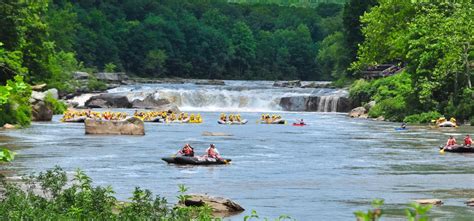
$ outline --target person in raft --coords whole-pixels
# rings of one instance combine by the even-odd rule
[[[222,159],[219,153],[214,144],[210,144],[209,148],[207,148],[206,152],[206,156],[207,158]]]
[[[450,149],[454,146],[456,145],[456,139],[452,136],[451,135],[446,144],[446,146],[445,148],[447,149]]]
[[[472,143],[472,139],[471,139],[470,135],[466,135],[466,137],[464,139],[464,146],[469,147],[471,147]]]
[[[179,152],[178,150],[178,155],[190,157],[194,157],[194,149],[188,144],[186,144]]]
[[[406,125],[407,127],[406,123],[403,122],[401,125],[402,130],[403,129],[406,129]]]
[[[298,123],[301,125],[305,125],[305,123],[303,119],[300,119]]]

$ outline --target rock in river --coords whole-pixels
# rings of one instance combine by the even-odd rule
[[[352,109],[349,113],[348,115],[353,118],[365,118],[363,117],[367,114],[367,110],[363,107],[359,107]]]
[[[145,135],[144,122],[137,118],[132,117],[122,121],[104,120],[86,119],[85,124],[85,133],[88,134],[111,135]]]
[[[131,108],[132,106],[127,97],[127,96],[123,95],[111,94],[99,94],[101,95],[93,96],[90,99],[85,102],[85,106],[89,108]]]
[[[301,87],[301,81],[297,80],[292,80],[294,81],[278,81],[274,82],[273,86],[276,87],[288,87],[290,88]]]
[[[233,215],[244,211],[244,208],[243,208],[238,204],[229,199],[224,198],[220,197],[213,197],[206,195],[188,195],[191,197],[184,201],[184,206],[202,206],[206,205],[213,209],[213,215],[221,217],[225,217]],[[183,202],[179,205],[183,206]]]
[[[420,200],[415,200],[413,201],[419,204],[425,205],[429,204],[434,205],[439,205],[443,204],[442,200],[438,199],[418,199]]]
[[[51,121],[51,120],[53,116],[53,111],[51,105],[46,104],[44,101],[40,101],[32,105],[32,120],[35,121]]]

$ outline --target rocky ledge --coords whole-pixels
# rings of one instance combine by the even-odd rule
[[[189,198],[179,204],[178,206],[198,206],[198,207],[206,205],[210,207],[213,211],[213,215],[219,217],[226,217],[240,213],[244,211],[244,208],[232,200],[220,197],[214,197],[206,195],[195,194],[193,195],[189,195],[188,194]]]
[[[167,99],[157,98],[152,94],[145,95],[143,99],[135,99],[123,94],[103,93],[105,94],[101,94],[92,96],[85,102],[84,106],[88,108],[125,108],[148,109],[152,109],[156,111],[171,111],[176,113],[180,112],[179,108],[168,100]]]
[[[128,119],[120,121],[107,120],[85,119],[85,134],[106,135],[145,135],[144,122],[137,118],[133,117]]]

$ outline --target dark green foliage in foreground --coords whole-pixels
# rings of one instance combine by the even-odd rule
[[[384,201],[383,199],[375,199],[372,203],[373,209],[370,209],[366,212],[362,211],[357,211],[354,213],[358,221],[376,221],[380,220],[384,213],[384,211],[382,208]],[[406,217],[408,221],[427,221],[428,219],[427,213],[432,207],[432,205],[421,205],[417,203],[411,203],[405,210]]]
[[[15,155],[15,152],[13,152],[9,150],[4,148],[0,148],[0,163],[5,162],[9,162],[13,160]]]
[[[26,191],[13,184],[3,183],[6,188],[5,198],[0,201],[0,220],[158,220],[181,221],[196,220],[209,221],[222,219],[213,217],[211,208],[206,206],[200,207],[191,207],[171,206],[164,197],[154,196],[150,191],[136,187],[131,198],[131,202],[119,202],[114,196],[114,192],[111,187],[92,186],[92,180],[82,171],[77,169],[72,184],[67,185],[68,179],[65,171],[58,167],[36,175],[32,175],[22,180],[27,187]],[[187,188],[181,184],[178,198],[180,203],[190,197],[186,195]],[[261,220],[254,210],[251,215],[245,217],[244,220]],[[293,220],[290,216],[283,215],[275,220]],[[37,194],[39,189],[41,196]]]
[[[24,82],[22,76],[15,76],[13,80],[8,80],[6,86],[0,86],[0,126],[2,126],[6,123],[13,124],[18,124],[21,126],[26,126],[30,124],[31,120],[31,107],[29,101],[31,94],[31,89],[29,85]]]
[[[113,195],[113,191],[111,187],[92,186],[92,180],[81,171],[77,170],[74,179],[74,184],[70,186],[66,186],[67,180],[66,172],[57,167],[55,169],[42,173],[37,176],[30,176],[26,181],[29,187],[27,191],[25,192],[15,185],[6,184],[5,200],[0,201],[0,220],[7,220],[81,220],[85,219],[90,220],[189,220],[193,219],[202,220],[219,220],[212,217],[210,208],[205,207],[201,208],[188,207],[184,208],[177,207],[172,209],[164,198],[154,197],[150,191],[136,188],[130,203],[119,203]],[[34,185],[38,186],[47,198],[34,194],[33,189]]]

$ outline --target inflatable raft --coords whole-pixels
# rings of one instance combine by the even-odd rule
[[[286,121],[284,119],[281,119],[271,122],[264,121],[260,121],[261,124],[286,124]]]
[[[218,124],[222,124],[237,125],[242,125],[247,123],[248,121],[247,119],[243,119],[245,120],[241,120],[240,122],[232,121],[234,122],[226,121],[218,120]]]
[[[437,125],[439,127],[457,127],[456,123],[454,123],[450,121],[446,121]]]
[[[63,119],[60,121],[67,123],[84,123],[87,118],[88,117],[84,116],[82,117],[78,117],[70,119]]]
[[[449,148],[444,149],[445,152],[460,153],[474,153],[474,149],[473,147],[469,147],[461,145],[455,145]],[[440,149],[443,149],[443,147],[440,147]]]
[[[302,123],[304,124],[298,123],[293,123],[293,126],[305,126],[308,124]]]
[[[202,157],[195,157],[180,156],[176,157],[166,157],[161,159],[166,162],[171,164],[188,165],[211,165],[228,164],[231,160],[232,159],[227,159],[221,160],[212,158]]]

